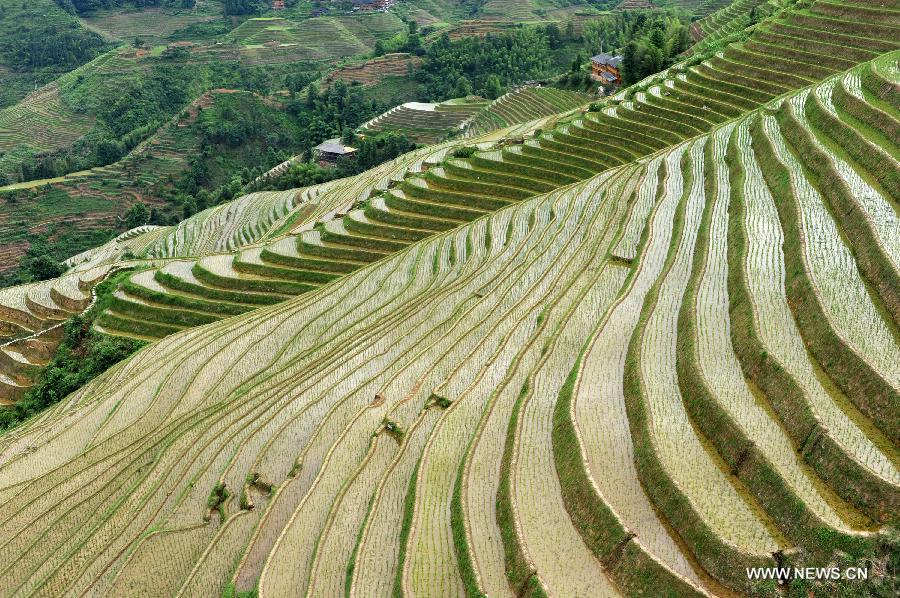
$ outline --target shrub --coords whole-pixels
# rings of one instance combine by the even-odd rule
[[[477,149],[473,147],[460,147],[455,149],[452,153],[452,157],[464,159],[474,156],[477,151]]]
[[[71,317],[64,325],[63,340],[49,364],[41,373],[36,383],[15,406],[9,409],[0,409],[0,433],[10,430],[34,415],[58,402],[115,364],[137,351],[145,343],[131,339],[107,337],[91,330],[92,321],[106,307],[113,292],[122,278],[134,272],[124,271],[98,285],[96,303],[88,312]]]

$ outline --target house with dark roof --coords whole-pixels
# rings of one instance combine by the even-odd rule
[[[621,83],[621,76],[620,69],[622,61],[622,56],[614,56],[606,53],[602,53],[595,56],[591,57],[591,70],[592,78],[606,85],[613,84],[617,85]]]
[[[325,141],[314,147],[315,160],[322,165],[331,165],[335,164],[339,161],[353,156],[357,150],[355,148],[345,145],[340,138],[334,138]]]

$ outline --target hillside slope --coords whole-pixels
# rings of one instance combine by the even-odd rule
[[[78,19],[65,11],[60,4],[52,0],[36,0],[25,2],[14,0],[0,0],[0,108],[14,104],[30,92],[70,70],[89,61],[109,47],[101,37],[83,26]]]
[[[349,213],[333,213],[310,230],[298,229],[294,234],[236,254],[208,256],[180,266],[190,279],[167,270],[141,276],[154,279],[152,293],[141,291],[141,300],[130,306],[125,295],[104,328],[109,331],[146,334],[157,324],[162,325],[149,336],[162,336],[177,328],[210,319],[217,310],[205,303],[209,299],[227,300],[235,291],[252,291],[268,295],[267,301],[282,300],[284,293],[304,292],[428,236],[507,205],[637,160],[722,125],[771,99],[854,64],[850,58],[823,58],[813,64],[812,53],[782,46],[780,35],[768,33],[807,18],[806,38],[795,38],[797,45],[813,49],[829,47],[808,37],[846,42],[842,54],[866,59],[877,55],[871,48],[893,49],[899,44],[874,37],[850,36],[828,32],[829,18],[806,15],[805,8],[762,23],[745,42],[734,43],[697,65],[679,66],[619,93],[597,111],[584,109],[558,117],[548,117],[545,124],[530,127],[537,134],[511,133],[446,154],[427,169],[415,169],[345,204]],[[885,78],[868,66],[862,69],[867,87],[877,88]],[[133,309],[142,316],[140,328],[131,331],[122,317]],[[173,301],[190,312],[173,317],[170,309],[150,309]],[[890,29],[891,25],[865,25],[858,21],[858,31],[871,30],[873,36]],[[756,55],[768,58],[769,70],[758,68]],[[186,290],[195,297],[195,303],[183,296]],[[863,19],[863,13],[851,13],[852,18]],[[179,296],[170,300],[159,293]],[[863,125],[863,137],[870,126]]]
[[[790,140],[805,134],[802,93],[782,102],[777,115],[760,112],[648,159],[518,204],[422,242],[307,295],[169,337],[143,350],[45,414],[1,438],[0,495],[8,506],[0,528],[12,557],[3,574],[3,593],[85,591],[120,596],[149,586],[158,594],[213,595],[232,579],[240,591],[258,585],[261,596],[387,592],[459,594],[469,589],[503,596],[524,585],[556,595],[637,593],[718,594],[727,585],[741,592],[769,593],[771,586],[746,580],[744,566],[774,565],[773,551],[799,563],[821,562],[832,550],[883,560],[895,540],[878,526],[898,514],[897,428],[872,404],[848,402],[813,373],[819,366],[841,388],[862,371],[880,372],[886,396],[896,396],[900,355],[888,321],[875,309],[851,257],[823,278],[817,256],[851,256],[874,239],[845,244],[810,171],[801,168]],[[867,334],[816,345],[817,324],[778,282],[785,274],[812,287],[827,329],[848,331],[841,318],[866,321]],[[829,285],[861,294],[851,313],[832,309]],[[846,373],[838,360],[814,359],[820,349],[826,357],[845,353],[859,358],[861,369]],[[842,181],[861,181],[857,170],[836,167]],[[54,533],[38,544],[28,541],[52,526]],[[824,241],[813,247],[802,240],[811,234]]]
[[[683,596],[892,595],[900,550],[900,145],[900,6],[865,0],[816,0],[761,22],[746,40],[651,78],[599,105],[417,150],[360,175],[304,189],[252,194],[169,227],[141,231],[74,259],[68,278],[0,295],[0,317],[10,338],[49,327],[52,304],[84,272],[138,264],[98,321],[97,331],[149,341],[141,351],[0,438],[1,594],[212,596],[255,590],[264,598],[298,595]],[[747,567],[866,567],[868,580],[754,580]],[[41,365],[3,351],[29,372]]]

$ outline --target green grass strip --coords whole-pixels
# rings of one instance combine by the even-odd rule
[[[804,239],[800,232],[802,224],[798,202],[791,185],[788,170],[775,156],[769,140],[763,136],[760,120],[751,130],[754,149],[775,204],[784,233],[785,287],[788,301],[808,350],[837,386],[895,445],[900,443],[900,395],[846,344],[829,324],[823,308],[818,299],[803,258]],[[833,168],[828,157],[813,142],[809,134],[796,120],[784,103],[776,115],[788,148],[805,167],[808,180],[819,191],[832,215],[850,241],[849,246],[863,275],[877,291],[883,304],[896,321],[900,321],[900,281],[885,255],[879,255],[877,242],[865,223],[865,218],[853,201],[853,195]],[[872,297],[877,306],[879,297]]]
[[[189,283],[171,274],[158,270],[154,274],[154,279],[165,287],[191,294],[205,297],[209,299],[252,305],[270,305],[280,302],[282,298],[269,295],[256,295],[200,286]]]
[[[703,213],[695,249],[692,273],[678,317],[678,334],[676,358],[676,371],[684,403],[695,425],[713,444],[734,475],[745,484],[784,534],[799,545],[812,551],[829,555],[838,550],[857,556],[871,553],[874,543],[873,537],[844,534],[824,523],[803,501],[784,480],[769,460],[723,407],[707,385],[700,370],[697,341],[697,328],[695,320],[698,292],[710,253],[710,228],[718,190],[714,168],[708,167],[705,172],[705,193],[708,199]],[[705,159],[708,166],[714,165],[711,142],[706,148]],[[737,135],[736,128],[730,136]]]
[[[877,521],[885,522],[897,516],[897,492],[890,484],[873,476],[866,468],[855,461],[832,439],[813,413],[800,386],[776,359],[769,355],[756,333],[757,326],[753,309],[753,302],[744,268],[749,249],[744,226],[746,211],[743,195],[743,188],[746,176],[739,162],[736,138],[732,136],[726,156],[731,182],[731,200],[729,204],[728,261],[729,265],[728,284],[732,342],[745,376],[755,384],[769,400],[801,455],[824,481],[843,499]]]
[[[405,566],[407,549],[407,545],[414,515],[416,499],[416,488],[417,478],[421,462],[421,456],[420,456],[412,473],[409,482],[406,495],[404,501],[404,509],[399,538],[399,550],[397,568],[395,572],[393,589],[392,593],[395,598],[404,598],[403,581],[403,573]]]

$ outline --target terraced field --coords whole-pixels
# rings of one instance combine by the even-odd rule
[[[478,98],[459,98],[436,104],[411,102],[397,106],[361,126],[357,132],[364,134],[368,132],[398,131],[405,134],[418,144],[433,144],[454,136],[479,137],[491,132],[530,122],[543,117],[553,117],[584,105],[590,101],[590,95],[552,88],[528,86],[515,89],[492,101],[482,100]]]
[[[59,87],[54,83],[46,86],[29,95],[17,104],[0,110],[0,154],[10,152],[18,148],[45,151],[68,145],[88,131],[92,124],[92,119],[83,115],[78,115],[64,105],[59,93]]]
[[[445,144],[413,152],[361,175],[301,190],[257,193],[208,210],[164,231],[154,231],[154,239],[135,255],[166,259],[162,268],[137,273],[117,295],[110,310],[99,318],[104,332],[143,337],[160,337],[182,328],[244,312],[257,306],[282,301],[294,294],[307,292],[434,232],[457,226],[461,220],[435,218],[429,221],[437,229],[418,228],[404,232],[402,225],[383,223],[377,209],[364,208],[368,198],[401,181],[407,172],[422,172],[445,157],[453,144]],[[404,212],[392,211],[380,202],[372,202],[393,217],[403,217]],[[238,281],[233,289],[230,280]]]
[[[111,271],[111,265],[80,268],[57,279],[4,289],[0,293],[0,405],[7,406],[15,403],[34,383],[39,372],[50,360],[63,335],[62,324],[71,316],[87,309],[92,303],[91,288]]]
[[[513,90],[491,102],[485,109],[475,116],[467,130],[467,136],[477,136],[492,130],[505,128],[515,124],[526,122],[542,117],[554,115],[578,108],[590,101],[590,95],[552,88],[527,86]]]
[[[447,32],[451,40],[457,40],[462,38],[474,36],[483,37],[492,34],[497,34],[513,28],[515,24],[513,20],[489,19],[482,20],[476,19],[466,19],[451,27]],[[440,35],[435,31],[434,36]]]
[[[138,231],[120,241],[154,262],[120,287],[98,330],[152,341],[147,347],[0,439],[1,594],[210,595],[257,590],[260,596],[313,595],[669,596],[892,595],[900,502],[900,299],[898,92],[897,8],[864,2],[817,3],[763,23],[748,40],[692,68],[675,68],[620,94],[598,111],[583,108],[475,138],[424,148],[361,175],[306,189],[248,196],[170,228]],[[869,580],[778,583],[748,578],[746,567],[835,565],[868,567]],[[116,264],[115,249],[81,257],[85,269]]]
[[[362,85],[373,85],[378,83],[386,77],[407,77],[410,68],[418,65],[422,59],[407,53],[391,53],[365,61],[361,64],[345,66],[335,70],[326,77],[326,84],[339,79],[351,84],[355,82]]]
[[[695,41],[704,40],[714,40],[742,30],[750,23],[750,16],[751,10],[766,4],[776,7],[783,4],[777,0],[736,0],[732,2],[721,2],[721,0],[712,0],[701,5],[697,12],[705,17],[693,23],[691,29],[691,33]]]
[[[18,103],[0,110],[0,172],[15,174],[15,167],[24,151],[47,152],[67,147],[90,130],[95,123],[90,114],[68,105],[62,96],[84,79],[95,80],[104,76],[114,77],[147,70],[157,64],[165,46],[162,38],[178,27],[211,19],[221,14],[221,4],[202,0],[194,10],[150,7],[137,12],[101,11],[81,21],[107,38],[113,37],[130,42],[137,37],[148,43],[160,43],[154,47],[140,51],[123,44],[68,73],[24,98]],[[376,40],[386,38],[404,29],[406,24],[393,15],[378,13],[348,17],[321,17],[298,22],[274,17],[248,19],[225,37],[225,41],[199,42],[190,48],[185,63],[204,64],[237,61],[244,65],[278,64],[323,61],[325,67],[336,64],[339,60],[371,52]],[[76,96],[86,95],[83,89]]]
[[[0,154],[7,154],[5,159],[0,155],[0,171],[10,172],[11,164],[17,163],[10,158],[17,158],[22,150],[41,152],[51,151],[69,145],[90,130],[94,121],[89,115],[79,114],[66,104],[60,92],[84,74],[105,69],[113,69],[119,58],[119,50],[112,50],[69,72],[24,98],[18,103],[0,110]]]
[[[57,526],[50,543],[7,542],[15,561],[5,568],[4,591],[128,593],[153,578],[164,594],[220,593],[230,579],[239,591],[258,586],[261,595],[388,591],[458,594],[477,590],[505,596],[524,586],[559,595],[613,595],[672,590],[681,595],[770,591],[745,579],[744,566],[775,564],[772,556],[800,546],[807,560],[835,548],[882,558],[893,540],[878,527],[897,513],[896,427],[881,430],[840,388],[840,366],[803,349],[812,324],[777,289],[794,259],[803,261],[801,277],[816,272],[771,199],[782,195],[766,164],[777,159],[795,184],[819,185],[786,133],[788,110],[856,79],[853,72],[782,104],[774,116],[760,111],[663,153],[501,209],[420,241],[300,297],[176,334],[150,346],[38,420],[2,439],[1,495],[12,506],[1,527],[10,540]],[[63,497],[79,490],[84,505],[73,512]],[[820,133],[793,120],[799,132],[820,139]],[[811,445],[807,429],[828,420]],[[858,165],[850,169],[865,181],[872,174]],[[124,397],[137,409],[113,410]],[[897,343],[881,349],[900,359]],[[835,380],[826,393],[813,386]],[[876,240],[859,238],[847,250]]]
[[[339,197],[330,211],[318,210],[321,216],[307,217],[292,236],[246,248],[233,255],[218,254],[160,269],[150,290],[131,289],[141,300],[129,303],[127,295],[102,322],[105,330],[156,337],[248,309],[253,305],[281,301],[292,293],[306,292],[431,235],[526,198],[631,162],[707,131],[777,95],[831,71],[821,64],[803,63],[781,56],[777,46],[758,43],[753,35],[746,44],[736,44],[708,61],[686,69],[677,67],[616,97],[599,112],[581,111],[562,117],[556,127],[532,126],[540,134],[510,133],[494,142],[483,142],[464,154],[442,150],[410,171],[393,164],[367,175],[369,182],[390,171],[389,180],[361,184],[362,194],[349,196],[338,190],[324,197]],[[769,62],[793,74],[775,82],[749,78],[749,74],[763,77],[763,70],[738,61],[753,42],[754,54],[770,47]],[[887,309],[895,309],[896,295],[887,288],[897,280],[883,275],[886,252],[873,250],[868,262],[864,262],[866,280],[884,280],[878,291],[887,298]],[[884,404],[888,371],[872,364],[868,376],[849,394],[854,397],[877,389],[874,401]],[[845,47],[844,55],[875,56],[868,47],[887,43],[873,38],[855,37],[856,49]],[[867,218],[883,240],[893,237],[890,225],[883,225],[884,203]],[[225,237],[218,247],[204,245],[205,251],[238,249],[258,239]],[[885,75],[868,64],[862,71],[868,86],[879,87]],[[159,245],[151,257],[194,256],[193,251],[171,253]],[[174,300],[160,295],[157,282],[176,291]],[[172,300],[189,312],[174,317],[168,303]],[[769,25],[770,29],[803,15],[787,15]],[[850,61],[834,57],[834,70]],[[880,309],[880,303],[865,307],[871,315]],[[878,334],[884,344],[889,335],[884,328]],[[509,143],[511,136],[525,139],[524,143]],[[856,314],[843,323],[849,324],[864,316]],[[793,101],[804,100],[810,92],[804,92]],[[857,273],[856,293],[863,288]],[[185,228],[177,234],[195,236]],[[856,136],[866,138],[867,127]],[[209,302],[236,301],[238,305]],[[202,310],[190,305],[196,299]],[[867,352],[859,344],[855,352]]]
[[[489,104],[486,100],[462,98],[436,104],[432,103],[409,102],[395,107],[362,125],[357,131],[362,134],[392,131],[402,133],[417,144],[434,144],[461,133],[477,114]]]
[[[275,17],[264,17],[250,18],[228,34],[228,38],[242,45],[242,53],[248,58],[250,63],[267,61],[267,55],[274,53],[293,61],[333,61],[370,52],[377,40],[387,38],[403,30],[406,25],[393,14],[377,13],[367,13],[345,18],[326,16],[296,21]]]
[[[147,6],[139,10],[117,11],[113,10],[97,11],[82,18],[81,22],[89,29],[94,31],[109,39],[129,42],[138,36],[151,46],[163,42],[174,32],[190,25],[222,17],[222,6],[209,0],[200,0],[190,9],[170,7]]]

